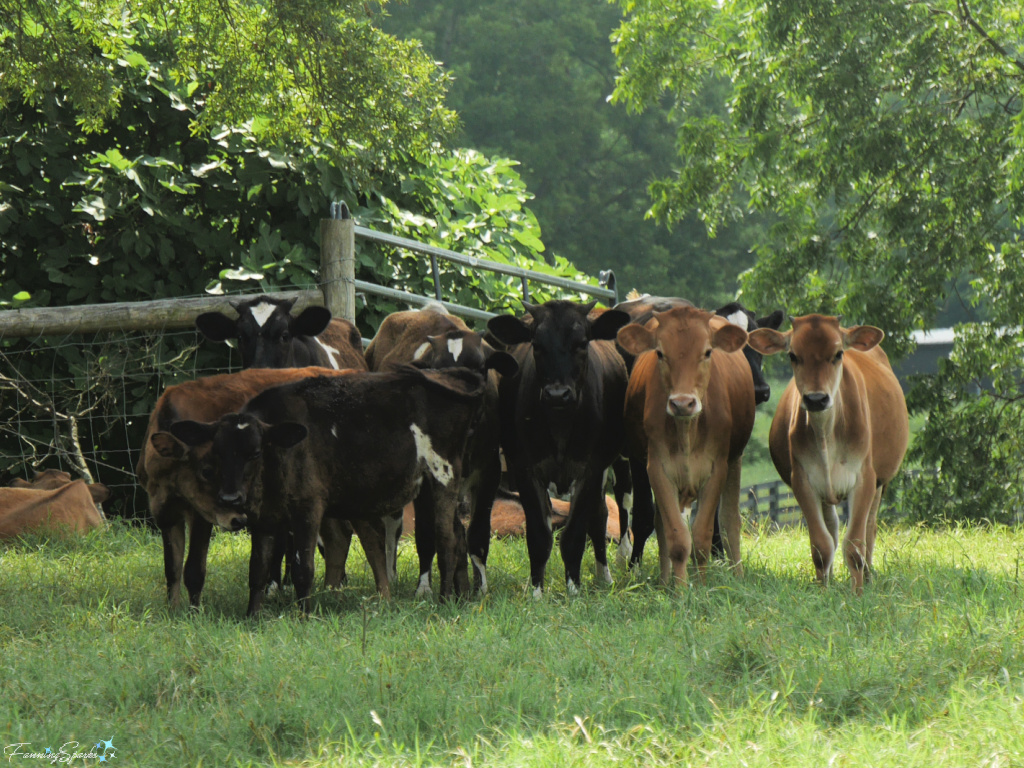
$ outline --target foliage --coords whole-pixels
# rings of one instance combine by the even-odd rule
[[[757,246],[758,262],[743,278],[743,296],[756,306],[785,306],[792,315],[816,311],[843,314],[850,323],[870,322],[887,330],[886,351],[898,356],[909,350],[912,329],[928,327],[952,291],[961,291],[991,328],[960,332],[959,359],[914,401],[917,408],[933,412],[921,457],[940,463],[942,472],[932,483],[948,496],[963,490],[974,517],[999,517],[1006,483],[1019,483],[1020,453],[1007,455],[1005,437],[1020,429],[1020,336],[1014,331],[1008,343],[994,341],[1002,329],[1018,329],[1023,322],[1024,252],[1020,235],[1024,212],[1023,17],[1017,2],[970,3],[966,0],[938,0],[926,3],[880,3],[873,0],[734,2],[620,0],[627,17],[614,36],[620,71],[614,98],[638,111],[672,98],[679,117],[676,168],[652,186],[655,214],[664,221],[678,220],[694,211],[713,228],[754,211],[776,218],[768,237]],[[950,409],[967,394],[966,383],[996,373],[996,393]],[[704,109],[704,95],[725,82],[731,88],[723,110]],[[744,210],[734,204],[741,195],[749,201]],[[969,421],[944,433],[959,417]],[[961,453],[976,460],[958,462]]]
[[[503,154],[522,161],[522,174],[537,198],[532,206],[545,233],[548,254],[560,254],[592,274],[612,267],[624,296],[631,287],[655,294],[684,296],[707,306],[719,306],[735,297],[738,274],[754,263],[750,249],[759,239],[759,221],[746,221],[722,229],[717,240],[708,239],[704,225],[694,217],[685,217],[668,230],[644,217],[650,205],[646,186],[654,178],[668,174],[675,149],[667,111],[654,104],[647,114],[630,117],[622,107],[608,103],[617,70],[608,37],[620,19],[620,12],[605,0],[486,0],[470,3],[460,0],[413,0],[387,6],[381,25],[399,36],[422,39],[425,48],[441,61],[453,77],[448,102],[461,117],[461,142],[487,153]],[[725,90],[708,95],[720,103]]]
[[[994,526],[959,527],[937,532],[882,524],[876,552],[877,578],[855,599],[841,572],[826,590],[815,585],[804,529],[745,536],[746,576],[738,580],[714,568],[707,583],[672,594],[655,586],[658,552],[649,552],[642,580],[616,570],[617,585],[609,589],[586,588],[570,599],[556,582],[540,601],[529,597],[526,546],[522,538],[493,541],[489,560],[491,589],[486,599],[444,605],[412,598],[418,573],[411,541],[399,549],[397,585],[390,603],[379,602],[359,547],[353,547],[348,587],[315,596],[315,615],[303,620],[286,594],[273,597],[263,619],[244,620],[249,538],[218,533],[212,543],[203,610],[177,614],[166,609],[160,538],[120,524],[69,543],[35,538],[0,548],[5,577],[19,589],[0,592],[0,628],[5,694],[0,700],[0,733],[43,750],[73,740],[113,739],[117,762],[128,765],[346,766],[351,765],[668,766],[889,765],[929,767],[1019,763],[1024,754],[1020,707],[1024,689],[1024,610],[1020,602],[1022,530]]]

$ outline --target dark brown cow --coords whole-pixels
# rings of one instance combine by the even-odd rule
[[[745,331],[705,311],[691,307],[683,307],[656,314],[647,326],[632,324],[619,331],[618,344],[637,357],[626,394],[626,448],[632,462],[644,462],[657,504],[654,521],[658,537],[662,584],[686,583],[687,561],[692,550],[701,570],[710,556],[715,513],[722,499],[721,524],[729,557],[736,571],[741,574],[739,494],[741,456],[753,428],[755,403],[750,369],[741,351],[747,337]],[[686,523],[692,503],[701,498],[692,534]],[[638,495],[635,504],[645,501]]]
[[[817,577],[822,584],[828,584],[839,542],[835,505],[849,497],[850,517],[843,549],[854,591],[859,593],[871,574],[879,504],[885,488],[899,470],[909,441],[909,418],[902,390],[880,345],[884,332],[872,326],[840,327],[840,317],[809,315],[792,319],[792,329],[785,333],[761,329],[751,334],[749,345],[766,355],[787,350],[794,374],[783,395],[770,428],[769,443],[771,455],[782,480],[791,486],[807,523]]]
[[[259,612],[268,577],[273,538],[283,522],[292,530],[297,549],[293,580],[300,605],[308,611],[317,533],[324,517],[350,520],[362,536],[360,526],[376,530],[378,539],[362,541],[381,594],[389,596],[382,520],[415,498],[430,506],[438,544],[441,598],[465,594],[469,589],[465,532],[456,514],[465,445],[482,404],[485,377],[467,370],[423,371],[409,366],[390,373],[353,373],[347,376],[315,377],[269,389],[249,401],[242,410],[211,423],[179,420],[170,427],[176,437],[204,454],[198,469],[207,484],[203,493],[238,499],[249,515],[253,539],[248,614]]]
[[[353,324],[343,319],[332,319],[330,311],[324,307],[310,305],[297,318],[289,314],[296,300],[262,296],[232,304],[239,316],[235,319],[219,312],[203,313],[196,318],[196,326],[205,337],[214,341],[237,340],[244,368],[284,368],[318,366],[339,370],[344,369],[367,370],[363,354],[361,334]]]
[[[212,421],[239,409],[250,399],[267,388],[307,377],[345,375],[332,369],[306,367],[295,369],[251,369],[232,374],[209,377],[168,387],[158,400],[150,417],[137,471],[138,481],[147,491],[151,513],[163,536],[165,571],[169,601],[172,606],[179,604],[187,525],[189,529],[188,558],[184,565],[184,579],[191,605],[198,606],[205,579],[208,548],[213,525],[229,530],[241,530],[249,522],[244,513],[229,505],[218,506],[216,498],[205,493],[190,461],[193,453],[167,431],[174,422],[181,420]],[[347,537],[343,530],[325,530],[325,544],[336,552],[328,557],[326,580],[329,586],[338,586],[344,578]]]
[[[83,533],[103,525],[103,519],[96,505],[109,499],[109,490],[102,484],[86,484],[84,480],[72,480],[69,473],[58,470],[48,469],[37,473],[32,481],[17,479],[11,482],[10,487],[0,489],[0,539],[13,538],[24,534],[39,532],[58,533]]]
[[[500,481],[499,432],[497,405],[497,374],[512,375],[519,367],[507,353],[494,350],[480,335],[470,331],[462,320],[449,314],[441,305],[432,303],[421,310],[393,313],[384,319],[376,336],[367,349],[367,358],[372,370],[385,371],[410,363],[421,368],[441,369],[464,367],[483,373],[490,371],[480,418],[473,426],[464,461],[459,515],[469,527],[468,541],[475,583],[481,594],[487,591],[486,561],[490,538],[489,513]],[[432,563],[435,552],[434,525],[421,514],[417,517],[416,543],[420,564],[420,574],[416,594],[422,596],[430,593]]]
[[[607,468],[621,451],[623,436],[622,406],[627,378],[625,366],[612,341],[617,330],[629,320],[625,313],[610,309],[595,319],[587,317],[594,305],[581,305],[567,301],[551,301],[541,305],[523,304],[531,319],[527,321],[507,314],[490,319],[487,330],[510,348],[520,367],[517,375],[502,377],[498,390],[502,448],[526,514],[528,547],[534,596],[540,597],[553,540],[548,485],[554,483],[559,493],[572,492],[570,518],[559,541],[568,589],[574,591],[579,587],[581,563],[588,535],[594,547],[597,572],[599,580],[610,581],[605,533],[607,517],[603,488]]]

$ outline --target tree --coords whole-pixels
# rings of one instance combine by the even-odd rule
[[[605,0],[486,0],[470,3],[460,0],[410,0],[406,3],[388,5],[381,26],[400,36],[422,40],[425,48],[441,61],[453,77],[448,102],[461,117],[461,132],[456,140],[485,152],[512,157],[522,162],[522,174],[536,197],[533,208],[543,229],[549,254],[560,254],[592,274],[613,267],[623,291],[633,287],[656,294],[685,296],[702,304],[718,305],[734,298],[738,274],[754,262],[749,250],[757,240],[757,222],[750,220],[722,230],[718,241],[709,241],[703,224],[692,216],[674,222],[671,230],[644,218],[649,206],[647,184],[670,171],[674,139],[667,112],[655,104],[639,118],[607,102],[615,84],[616,66],[609,39],[621,13]]]
[[[948,421],[936,418],[917,442],[919,456],[937,464],[940,475],[917,484],[922,488],[954,487],[969,472],[986,485],[984,508],[976,508],[977,493],[947,494],[941,510],[975,517],[996,516],[1021,507],[1020,459],[1004,460],[1021,419],[1020,381],[1024,276],[1020,230],[1024,213],[1024,121],[1022,107],[1024,21],[1018,3],[998,0],[975,7],[967,0],[898,3],[869,0],[817,0],[713,3],[694,0],[621,0],[627,17],[615,35],[620,74],[614,97],[636,111],[671,97],[680,116],[675,173],[653,184],[654,212],[663,221],[678,220],[694,211],[713,228],[754,210],[777,218],[768,238],[757,247],[758,261],[743,281],[743,294],[756,304],[787,306],[791,314],[819,311],[842,313],[850,322],[870,322],[889,331],[888,349],[899,354],[907,349],[911,329],[927,327],[957,281],[970,281],[970,300],[997,331],[979,330],[964,333],[942,377],[914,405],[940,413],[940,401],[960,403],[969,382],[997,372],[989,395],[955,407],[956,413],[985,414],[971,423],[985,427],[958,439],[986,469],[957,464],[956,451],[932,451],[944,443],[935,427]],[[700,110],[703,93],[724,82],[731,88],[725,112]],[[738,194],[749,200],[746,210],[734,207]]]

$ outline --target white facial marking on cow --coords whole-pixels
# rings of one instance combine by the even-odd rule
[[[422,358],[431,348],[430,342],[423,342],[416,350],[413,356],[413,360],[418,360]]]
[[[333,425],[330,430],[332,435],[336,438],[338,438],[338,436],[337,425]]]
[[[336,370],[340,369],[340,365],[338,359],[337,359],[340,354],[339,350],[326,344],[318,338],[314,337],[316,341],[323,349],[327,354],[332,368]]]
[[[486,572],[486,566],[483,562],[476,554],[470,557],[473,565],[479,575],[480,580],[479,595],[486,595],[488,587]]]
[[[277,307],[275,304],[267,302],[261,302],[251,307],[251,313],[258,327],[262,328],[267,321],[274,312]]]
[[[448,339],[447,346],[449,351],[452,355],[454,360],[457,362],[463,350],[463,339],[461,338]]]
[[[243,430],[248,429],[250,425],[247,423],[240,423],[236,425],[236,426],[238,430]]]
[[[726,317],[726,320],[730,323],[746,331],[748,327],[748,316],[742,311],[738,310]]]
[[[432,592],[430,582],[430,572],[425,572],[420,575],[418,586],[415,593],[416,597],[429,597]]]
[[[424,460],[430,473],[437,481],[446,486],[453,480],[454,474],[451,464],[447,461],[434,450],[429,436],[414,423],[409,426],[416,444],[417,457]]]
[[[613,583],[612,575],[607,564],[603,564],[597,563],[595,568],[597,581],[609,584]]]

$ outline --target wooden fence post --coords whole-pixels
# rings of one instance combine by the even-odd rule
[[[355,224],[345,203],[331,204],[331,218],[321,220],[321,270],[322,288],[325,306],[330,310],[333,316],[355,323]]]

